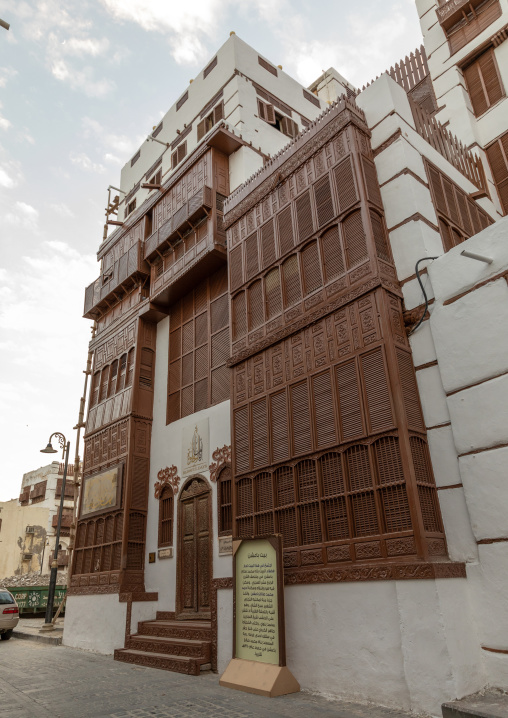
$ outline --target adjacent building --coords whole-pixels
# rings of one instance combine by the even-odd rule
[[[451,78],[466,77],[463,52],[492,51],[501,82],[508,71],[500,23],[508,21],[505,2],[434,3],[418,2],[426,45],[359,92],[332,67],[307,89],[232,34],[122,170],[120,195],[113,204],[118,228],[99,246],[100,276],[85,292],[85,317],[96,322],[92,379],[85,438],[84,470],[64,636],[67,644],[114,654],[118,660],[198,675],[202,669],[223,670],[232,654],[232,537],[281,533],[284,540],[287,663],[304,688],[434,714],[441,702],[479,690],[488,683],[508,688],[507,586],[491,577],[506,574],[508,528],[493,508],[507,499],[497,452],[508,442],[508,420],[490,382],[503,382],[505,352],[488,314],[505,301],[508,260],[503,244],[504,186],[492,142],[502,149],[508,121],[498,109],[506,100],[493,94],[487,110],[499,124],[473,117],[466,85],[454,91]],[[452,6],[464,5],[468,41],[457,50],[439,17]],[[460,411],[460,401],[478,401],[496,431],[484,438],[476,416]],[[464,293],[475,296],[470,326],[464,318]],[[493,263],[464,258],[461,249],[471,246]]]

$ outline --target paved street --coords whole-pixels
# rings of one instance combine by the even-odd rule
[[[132,666],[116,662],[111,658],[61,646],[49,646],[29,640],[13,639],[0,643],[0,718],[251,718],[363,718],[408,718],[407,714],[380,708],[333,702],[304,693],[273,699],[264,698],[218,687],[218,675],[208,674],[198,677],[191,677],[159,670]]]

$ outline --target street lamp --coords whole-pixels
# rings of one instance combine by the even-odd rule
[[[61,496],[59,509],[55,544],[54,557],[51,565],[51,569],[47,605],[44,624],[40,629],[44,631],[49,631],[55,629],[52,621],[52,617],[54,598],[56,586],[58,565],[58,551],[62,518],[68,462],[70,449],[70,442],[67,442],[65,437],[62,433],[54,432],[49,438],[46,448],[41,450],[41,453],[49,454],[50,453],[57,453],[57,450],[52,447],[51,440],[53,437],[57,437],[61,449],[62,449],[64,461],[64,468],[61,491]]]

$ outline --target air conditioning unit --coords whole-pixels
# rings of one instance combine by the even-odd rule
[[[33,526],[27,526],[26,529],[25,533],[28,534],[34,534],[35,532],[35,527]]]
[[[23,556],[23,561],[30,561],[32,558],[33,554],[31,553],[24,553]]]

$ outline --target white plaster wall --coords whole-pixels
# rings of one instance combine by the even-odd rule
[[[471,521],[462,486],[453,489],[439,490],[438,495],[447,543],[449,557],[453,561],[478,561],[478,548],[471,527]]]
[[[233,191],[239,186],[249,177],[262,167],[263,163],[263,157],[247,146],[243,146],[229,157],[229,170],[230,190]]]
[[[479,626],[479,632],[481,645],[495,649],[508,650],[508,613],[507,609],[508,601],[508,542],[503,542],[479,545],[479,551],[480,563],[468,565],[468,579],[475,602],[475,608]]]
[[[217,636],[218,640],[217,661],[217,668],[219,675],[223,673],[232,657],[233,643],[233,590],[221,589],[217,591]]]
[[[66,611],[63,638],[63,645],[84,649],[103,654],[112,654],[116,648],[123,648],[125,643],[126,610],[128,604],[119,602],[118,594],[105,594],[103,595],[77,596],[68,596],[66,603]]]
[[[155,620],[157,610],[160,610],[158,606],[158,601],[142,601],[138,602],[133,602],[131,609],[131,619],[130,630],[131,634],[138,633],[138,622],[144,621]]]
[[[508,447],[483,452],[464,456],[460,458],[460,471],[471,518],[471,525],[474,535],[477,540],[492,538],[508,538],[508,520],[507,516],[508,498]]]
[[[467,592],[466,581],[461,579],[443,579],[436,581],[398,581],[288,586],[285,590],[287,664],[304,689],[353,700],[372,701],[385,706],[440,715],[440,703],[479,690],[485,683],[479,646]]]
[[[416,372],[416,377],[420,395],[425,424],[428,427],[432,427],[449,422],[450,418],[446,397],[442,384],[440,374],[439,366],[433,366]]]

